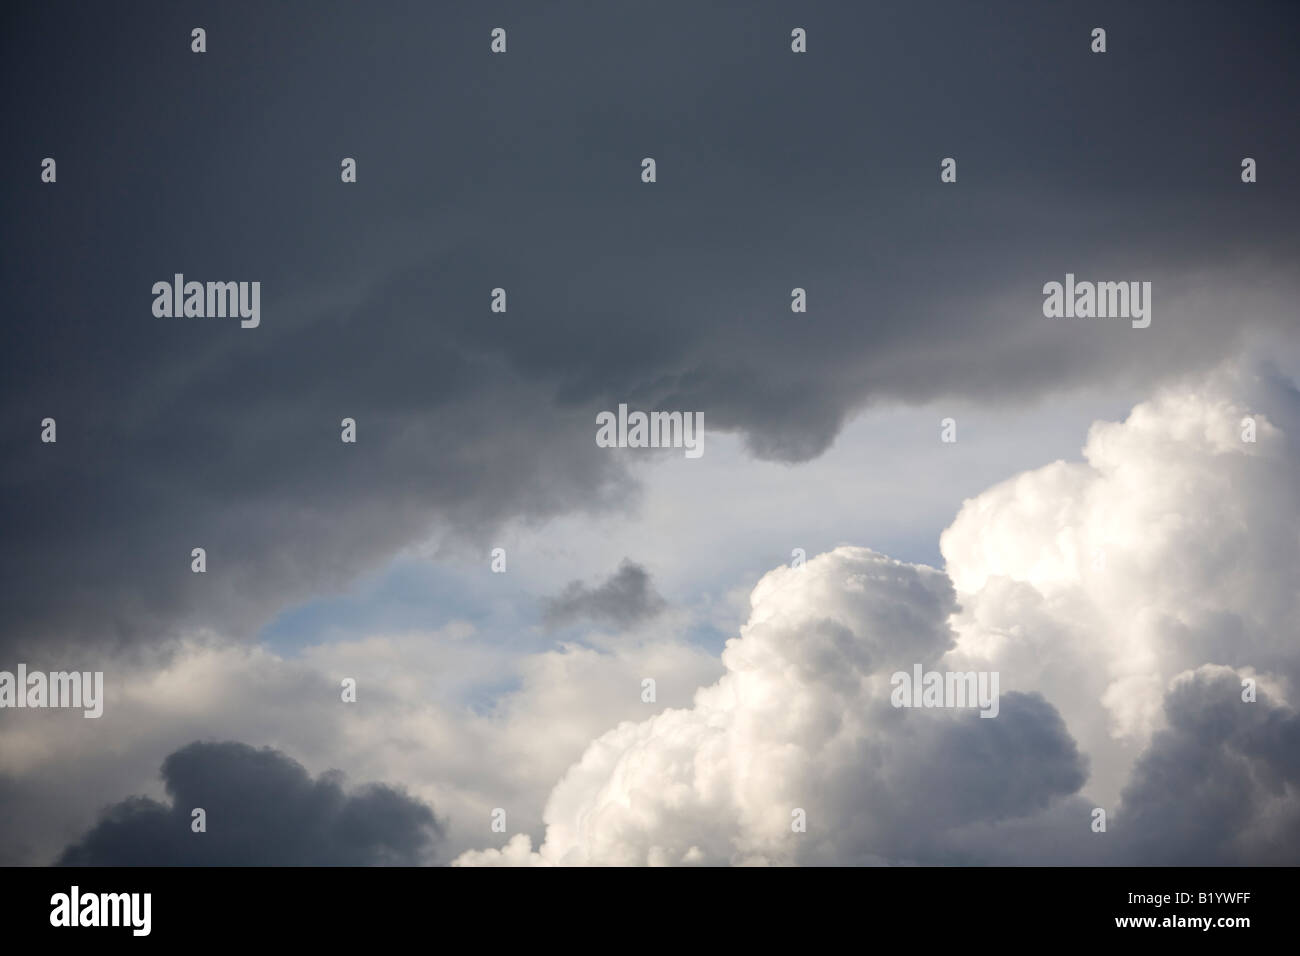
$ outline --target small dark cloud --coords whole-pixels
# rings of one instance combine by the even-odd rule
[[[435,845],[442,839],[442,828],[431,807],[388,785],[374,784],[345,792],[342,773],[330,770],[314,780],[302,765],[273,748],[257,749],[239,742],[195,742],[169,755],[161,767],[171,806],[146,797],[131,797],[110,807],[92,829],[61,854],[60,865],[152,866],[185,865],[327,866],[412,865],[427,862]],[[207,832],[196,833],[191,830],[193,809],[205,809]]]
[[[560,594],[545,601],[542,618],[548,627],[562,627],[583,620],[589,620],[599,624],[626,627],[651,618],[660,613],[666,605],[664,600],[652,587],[649,573],[640,565],[625,558],[616,573],[599,586],[589,587],[578,581],[571,582]]]

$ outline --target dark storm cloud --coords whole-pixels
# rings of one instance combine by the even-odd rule
[[[1227,668],[1203,668],[1171,689],[1164,700],[1169,727],[1158,733],[1138,762],[1122,795],[1122,809],[1112,830],[1134,862],[1143,865],[1295,865],[1300,862],[1300,714],[1271,700],[1261,691],[1255,703],[1243,702],[1241,680]]]
[[[594,446],[595,413],[618,405],[704,411],[706,428],[740,430],[757,455],[798,461],[822,452],[852,411],[878,399],[1026,398],[1084,382],[1146,380],[1217,359],[1248,332],[1293,321],[1279,303],[1294,289],[1295,127],[1294,12],[1281,5],[1242,10],[1181,3],[1090,5],[1085,13],[1059,6],[747,4],[503,5],[488,13],[427,4],[34,6],[6,13],[3,65],[5,220],[0,259],[4,290],[0,513],[0,647],[20,651],[80,638],[135,646],[193,624],[246,635],[284,604],[340,585],[430,530],[452,530],[486,553],[498,522],[626,502],[619,457]],[[1043,320],[1041,285],[1065,274],[1155,282],[1151,329]],[[180,271],[192,279],[261,281],[262,326],[243,331],[235,320],[154,318],[150,286]],[[1260,159],[1260,183],[1243,187],[1236,172],[1243,154]],[[1088,30],[1106,25],[1112,52],[1089,54]],[[488,53],[488,30],[509,29],[508,54]],[[808,28],[810,53],[789,53],[789,30]],[[958,183],[937,182],[942,157],[958,158]],[[341,157],[358,159],[358,183],[339,183]],[[207,548],[208,574],[189,573],[191,548]],[[58,183],[38,182],[42,157],[58,159]],[[789,312],[792,287],[808,289],[809,313]],[[338,441],[342,417],[358,420],[357,445]],[[39,422],[58,419],[58,444],[39,443]],[[658,159],[658,183],[638,181],[643,156]],[[190,53],[189,30],[207,29],[208,53]],[[489,312],[490,289],[508,291],[508,313]]]
[[[332,771],[314,780],[300,764],[272,748],[256,749],[241,743],[195,743],[168,756],[161,767],[171,806],[143,797],[132,797],[109,808],[95,826],[61,855],[61,865],[326,865],[416,865],[424,861],[441,838],[441,829],[430,807],[386,785],[372,785],[349,794],[341,787],[342,775]],[[207,832],[196,833],[191,830],[193,808],[206,810]]]
[[[583,620],[620,627],[626,627],[653,617],[662,611],[666,605],[662,597],[655,591],[645,568],[634,562],[624,559],[616,573],[598,586],[590,587],[577,580],[568,584],[561,593],[544,601],[543,618],[549,627],[561,627]]]

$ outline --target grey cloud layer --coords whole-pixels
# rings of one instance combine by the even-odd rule
[[[186,37],[196,15],[161,4],[113,11],[48,5],[12,13],[1,62],[6,141],[26,145],[1,159],[7,214],[0,251],[9,320],[2,331],[0,647],[58,656],[61,641],[153,642],[188,624],[245,635],[285,603],[338,586],[434,527],[462,531],[477,549],[498,522],[630,501],[617,459],[593,447],[594,413],[618,403],[704,411],[706,427],[741,430],[757,455],[798,461],[821,453],[853,410],[878,398],[1027,398],[1079,382],[1141,380],[1209,362],[1250,334],[1293,322],[1281,302],[1294,290],[1296,186],[1284,163],[1295,151],[1295,125],[1275,122],[1296,101],[1300,74],[1271,68],[1288,54],[1294,11],[1274,7],[1254,15],[1174,4],[1100,7],[1113,52],[1089,55],[1085,21],[1052,8],[908,7],[883,14],[850,4],[794,12],[785,4],[681,4],[630,9],[576,4],[502,7],[511,52],[492,58],[483,16],[420,4],[319,8],[234,4],[202,11],[210,52],[191,55]],[[1067,272],[1155,282],[1155,320],[1145,333],[1042,320],[1040,285]],[[262,281],[262,327],[247,332],[220,320],[153,318],[148,288],[171,275]],[[1260,158],[1261,183],[1244,188],[1235,171],[1243,153]],[[60,161],[57,185],[39,184],[35,164],[47,153]],[[793,21],[809,29],[810,54],[788,52]],[[43,416],[59,420],[58,445],[35,440]],[[958,158],[959,183],[938,183],[938,160]],[[342,416],[358,419],[358,446],[337,441]],[[809,289],[809,314],[789,313],[791,287]],[[338,183],[341,157],[358,158],[359,183]],[[209,549],[208,575],[188,573],[193,546]],[[507,287],[510,312],[489,313],[489,289]],[[644,155],[659,159],[659,183],[637,181]]]

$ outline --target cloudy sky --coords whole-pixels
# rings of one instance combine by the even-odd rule
[[[1,16],[4,323],[0,323],[0,671],[104,671],[104,716],[67,709],[0,709],[0,864],[1300,864],[1300,273],[1297,9],[1286,3],[578,3],[384,3],[10,5]],[[703,413],[704,453],[597,445],[596,415],[620,406]],[[260,281],[261,321],[154,315],[152,286],[179,273],[194,281]],[[913,669],[999,675],[1000,710],[894,707],[890,675]],[[1150,320],[1044,316],[1044,283],[1151,282]]]

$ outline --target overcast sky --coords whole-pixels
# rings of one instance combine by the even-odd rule
[[[1297,10],[1288,3],[503,3],[29,5],[3,12],[3,189],[0,455],[0,670],[104,670],[105,714],[0,709],[0,863],[525,863],[1300,862],[1300,616],[1298,255]],[[890,707],[888,674],[911,665],[1001,673],[999,717]],[[597,446],[595,416],[619,406],[703,413],[705,454]],[[152,285],[180,273],[188,280],[261,282],[261,322],[154,315]],[[1044,283],[1082,280],[1151,282],[1151,322],[1043,316]],[[188,824],[202,800],[211,813],[204,844]],[[1089,829],[1095,807],[1111,815],[1107,834]],[[356,444],[340,442],[341,419],[356,419]],[[490,52],[492,28],[507,30],[507,52]],[[790,832],[792,809],[807,811],[807,833]]]

